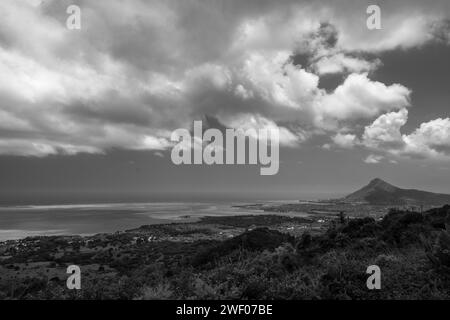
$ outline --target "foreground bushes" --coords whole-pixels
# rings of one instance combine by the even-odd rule
[[[355,219],[337,227],[333,227],[321,236],[313,237],[306,232],[299,239],[283,238],[279,233],[265,229],[257,229],[225,242],[207,251],[207,255],[214,258],[214,262],[207,270],[194,266],[193,273],[202,278],[203,288],[191,291],[190,297],[207,297],[219,299],[450,299],[450,279],[447,275],[450,261],[450,238],[447,232],[442,231],[435,218],[413,212],[391,211],[380,223],[371,218]],[[369,291],[366,286],[367,275],[366,268],[374,263],[382,268],[382,290]],[[423,238],[433,242],[428,249],[424,249]],[[214,250],[221,248],[220,254],[214,255]]]

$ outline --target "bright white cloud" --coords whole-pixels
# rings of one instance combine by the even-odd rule
[[[433,39],[431,32],[431,22],[438,19],[439,13],[422,14],[418,14],[418,12],[410,11],[404,9],[400,12],[386,14],[386,10],[382,10],[382,29],[375,32],[369,33],[361,28],[355,28],[351,20],[347,22],[343,23],[343,29],[349,31],[343,33],[339,43],[341,46],[350,50],[375,52],[391,50],[399,48],[406,49],[417,47],[422,45]]]
[[[276,52],[275,54],[271,53],[267,54],[255,53],[251,53],[244,61],[242,70],[237,74],[242,76],[242,81],[246,82],[251,87],[252,91],[257,93],[263,98],[275,106],[293,108],[302,110],[309,107],[312,98],[317,94],[319,78],[317,75],[310,73],[303,69],[295,66],[289,62],[291,52]]]
[[[354,147],[359,142],[356,135],[354,134],[347,134],[339,133],[332,138],[332,139],[334,143],[340,147],[350,149]]]
[[[388,86],[380,82],[371,81],[366,74],[350,74],[344,82],[344,83],[335,89],[333,93],[324,96],[322,101],[317,106],[317,121],[331,124],[336,120],[349,120],[363,118],[371,118],[387,111],[398,110],[409,106],[409,100],[410,90],[399,84],[395,84]]]
[[[371,154],[364,160],[365,163],[370,164],[378,164],[380,162],[384,159],[384,157],[379,155],[375,155]]]
[[[439,118],[425,123],[422,123],[419,128],[409,135],[404,135],[403,139],[406,145],[405,148],[404,153],[414,156],[421,156],[427,158],[450,160],[450,118],[443,119]]]
[[[450,160],[450,118],[433,120],[429,122],[423,123],[415,131],[410,134],[402,134],[401,129],[406,123],[408,116],[407,110],[403,109],[398,112],[394,112],[383,115],[374,121],[371,125],[366,127],[362,139],[362,144],[370,149],[389,154],[396,157],[417,158],[421,158],[437,160]]]
[[[229,127],[236,129],[241,129],[245,131],[250,129],[254,129],[256,133],[260,130],[266,130],[267,132],[271,132],[277,130],[279,139],[279,144],[283,146],[294,147],[300,143],[308,139],[308,135],[300,130],[296,133],[282,126],[278,126],[275,122],[260,116],[256,116],[247,114],[238,117],[234,117],[230,119],[225,122]],[[253,137],[258,139],[258,136]]]
[[[397,145],[402,143],[402,138],[400,130],[406,123],[408,118],[408,112],[405,108],[397,112],[393,112],[382,115],[374,121],[371,125],[366,127],[363,136],[363,140],[365,145],[369,147],[374,148],[382,147],[386,145]]]
[[[334,74],[347,72],[348,73],[358,73],[369,72],[374,70],[378,68],[380,64],[380,60],[370,61],[358,58],[347,56],[341,53],[335,55],[327,56],[320,58],[313,66],[315,71],[320,75]]]

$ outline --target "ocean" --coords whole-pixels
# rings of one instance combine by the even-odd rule
[[[31,236],[74,235],[89,235],[99,233],[108,233],[136,228],[142,225],[176,222],[189,222],[194,221],[203,216],[239,215],[254,214],[263,214],[264,211],[233,207],[235,205],[241,205],[246,203],[223,203],[154,202],[150,203],[116,203],[94,204],[54,205],[4,206],[0,207],[0,241],[13,240]]]

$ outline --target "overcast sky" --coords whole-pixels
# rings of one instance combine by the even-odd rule
[[[448,0],[345,1],[185,0],[172,1],[104,0],[75,1],[47,0],[1,0],[0,5],[0,193],[3,201],[43,198],[79,199],[127,199],[250,198],[291,199],[346,194],[377,176],[399,186],[450,193],[450,4]],[[178,128],[190,128],[193,120],[204,119],[207,114],[229,128],[270,128],[276,125],[281,129],[280,171],[276,176],[259,176],[259,166],[174,166],[170,160],[171,132]],[[81,30],[70,30],[66,27],[67,7],[72,4],[81,7]],[[381,9],[381,30],[368,30],[366,7],[377,3]]]

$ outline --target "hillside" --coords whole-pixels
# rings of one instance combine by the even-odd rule
[[[345,199],[346,201],[359,202],[365,202],[378,205],[434,205],[439,206],[447,204],[450,204],[450,195],[435,193],[413,189],[404,189],[397,187],[377,178],[371,181],[368,185],[349,195]]]

